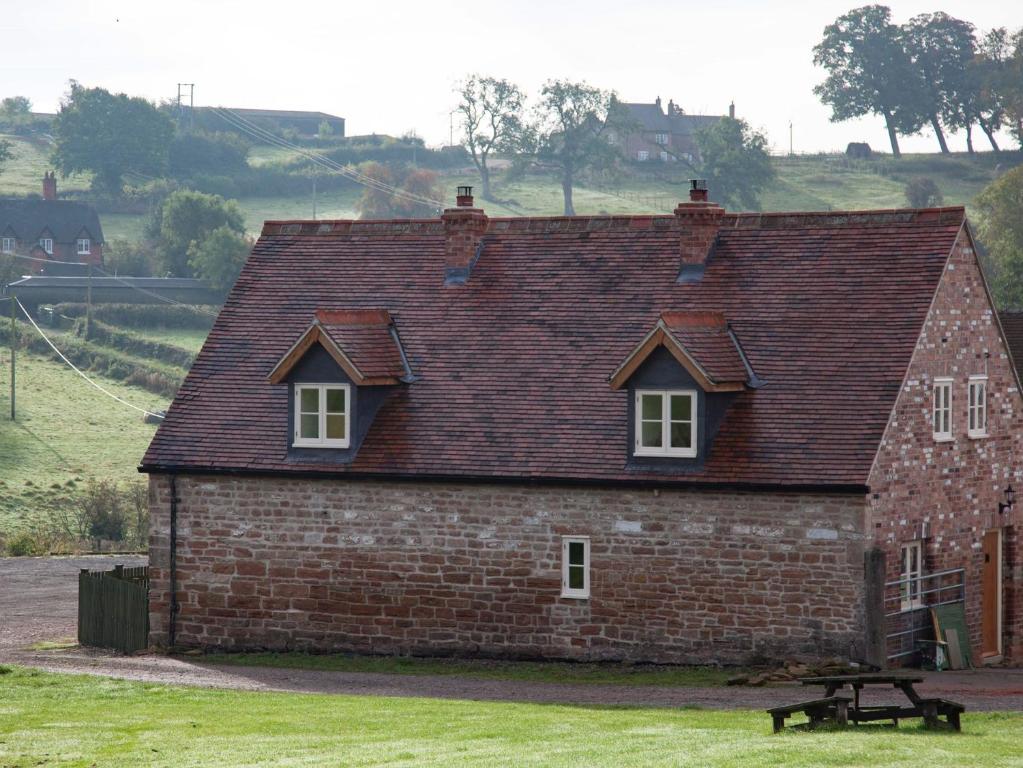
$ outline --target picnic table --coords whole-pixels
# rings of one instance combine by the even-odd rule
[[[799,682],[805,686],[822,686],[826,689],[823,698],[768,710],[773,718],[776,733],[784,726],[784,720],[796,712],[804,712],[810,717],[810,728],[829,721],[841,724],[891,720],[897,728],[900,719],[922,717],[928,727],[947,725],[960,731],[960,715],[966,709],[962,704],[939,698],[923,698],[916,691],[913,685],[924,682],[923,676],[910,674],[863,673],[865,674],[841,675],[801,678]],[[863,706],[860,702],[861,691],[868,686],[890,686],[901,691],[908,700],[909,706],[896,704],[876,706]],[[848,686],[854,694],[852,700],[838,694]],[[945,716],[944,723],[939,717]]]

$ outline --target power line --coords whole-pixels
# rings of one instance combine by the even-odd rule
[[[17,305],[39,335],[67,365],[86,381],[105,395],[126,406],[144,414],[162,419],[161,415],[132,404],[109,391],[93,380],[73,364],[44,333],[18,299],[13,297]]]
[[[114,280],[126,286],[143,294],[175,306],[181,306],[200,314],[215,318],[218,316],[217,313],[202,309],[201,307],[177,301],[159,294],[142,288],[129,282],[118,276],[109,273],[97,266],[93,265],[94,268],[104,276]]]

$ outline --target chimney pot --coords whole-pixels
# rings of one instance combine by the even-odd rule
[[[690,182],[690,201],[695,202],[708,202],[708,190],[706,180],[700,179],[692,179]]]
[[[473,186],[457,186],[456,203],[457,207],[468,208],[472,208],[474,203],[472,194]]]
[[[735,109],[735,105],[734,101],[732,101],[729,106],[729,118],[734,119],[736,114]]]

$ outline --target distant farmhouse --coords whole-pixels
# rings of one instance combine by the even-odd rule
[[[104,238],[98,215],[92,207],[82,203],[57,199],[57,183],[54,173],[48,171],[43,178],[43,199],[0,199],[0,252],[30,257],[25,259],[26,271],[56,275],[68,272],[67,265],[55,262],[71,262],[102,266]],[[48,266],[45,261],[54,261]]]
[[[611,135],[610,140],[615,143],[620,143],[624,154],[628,159],[641,162],[675,162],[680,160],[691,163],[700,158],[695,134],[699,131],[716,123],[722,119],[723,115],[688,115],[673,101],[668,102],[667,113],[663,110],[660,96],[652,103],[618,103],[626,112],[626,118],[633,126],[631,131],[623,136]],[[729,117],[735,118],[735,106],[733,102],[729,108]]]
[[[298,137],[309,138],[318,136],[322,124],[328,126],[333,137],[345,137],[345,118],[317,111],[303,111],[237,108],[222,108],[226,111],[260,128],[274,132],[293,131]],[[238,131],[228,124],[210,107],[195,107],[195,120],[204,128],[221,131]]]

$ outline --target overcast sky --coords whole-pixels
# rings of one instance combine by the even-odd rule
[[[787,150],[791,120],[796,151],[843,149],[849,140],[865,140],[878,148],[888,148],[883,122],[877,118],[834,124],[810,90],[824,75],[812,65],[811,50],[828,22],[858,4],[853,0],[758,2],[751,0],[617,0],[537,0],[437,2],[315,0],[289,3],[271,0],[4,0],[0,23],[4,51],[0,95],[27,95],[39,111],[55,111],[69,79],[157,100],[175,97],[178,82],[194,82],[197,105],[317,110],[346,117],[348,134],[416,132],[431,144],[447,143],[455,83],[471,71],[509,78],[534,96],[547,78],[568,78],[615,90],[624,101],[676,100],[687,112],[721,114],[734,98],[738,114],[765,131],[774,149]],[[917,13],[943,10],[985,29],[995,26],[1023,27],[1023,2],[1013,0],[894,1],[890,5],[899,24]],[[932,133],[903,140],[904,151],[938,151]],[[949,140],[954,149],[966,148],[963,135]],[[976,146],[987,145],[978,130]]]

